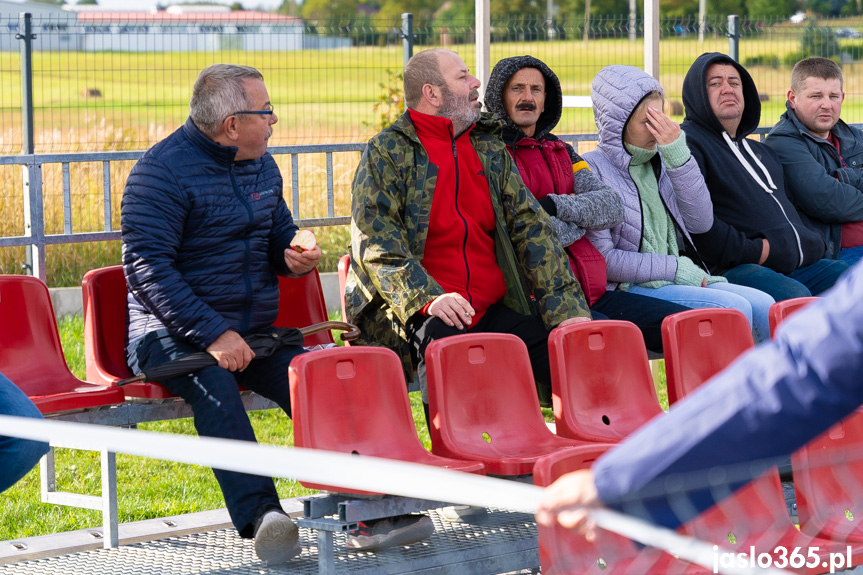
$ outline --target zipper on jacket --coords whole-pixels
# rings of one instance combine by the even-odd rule
[[[464,229],[463,252],[463,258],[466,275],[465,282],[465,289],[469,303],[473,304],[472,297],[470,291],[470,270],[467,257],[468,227],[467,222],[460,210],[458,201],[460,188],[460,178],[456,142],[451,132],[451,142],[455,171],[455,208],[456,212],[463,223]]]
[[[251,248],[250,241],[247,237],[244,241],[245,248],[244,251],[244,267],[245,273],[243,274],[246,297],[240,329],[244,331],[248,329],[251,322],[252,294],[250,267],[250,256]],[[249,226],[253,221],[253,212],[248,203],[243,198],[236,181],[234,170],[235,164],[232,162],[229,168],[229,173],[233,191],[238,200],[246,209],[248,216]]]
[[[750,175],[773,199],[777,204],[785,219],[791,227],[796,239],[799,256],[799,262],[798,267],[802,267],[804,260],[804,254],[801,239],[796,228],[789,218],[780,201],[776,198],[774,193],[775,185],[770,178],[766,167],[762,164],[751,150],[744,138],[743,145],[748,154],[752,157],[769,179],[773,189],[767,186],[744,157],[740,149],[740,144],[733,142],[727,132],[723,131],[723,135],[735,155]]]

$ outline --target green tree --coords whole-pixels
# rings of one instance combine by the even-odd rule
[[[384,20],[392,20],[396,21],[400,19],[402,13],[410,13],[414,15],[415,22],[420,21],[432,20],[436,6],[427,0],[382,0],[378,17]]]
[[[490,16],[493,18],[500,18],[504,17],[517,18],[524,20],[536,20],[544,16],[546,12],[546,0],[490,0]]]
[[[98,4],[97,0],[78,0],[75,5],[98,5]]]
[[[281,15],[290,16],[300,16],[300,7],[296,0],[283,0],[282,4],[277,8],[276,13]]]
[[[798,4],[797,0],[747,0],[746,6],[748,15],[756,17],[787,17],[798,11]]]
[[[233,11],[241,11],[246,10],[240,2],[234,2],[230,5],[230,9]]]
[[[591,0],[591,15],[596,16],[621,16],[628,15],[629,8],[629,4],[628,0]],[[562,0],[559,4],[559,9],[555,17],[563,20],[580,19],[584,17],[585,4],[585,0]],[[640,0],[637,3],[637,9],[638,13],[642,13],[643,2]]]
[[[317,20],[330,19],[340,17],[352,17],[356,14],[357,8],[357,0],[304,0],[302,4],[301,13],[303,18]]]
[[[832,29],[828,26],[822,27],[818,26],[816,21],[812,19],[801,37],[801,46],[802,58],[815,56],[829,58],[839,54],[840,50],[838,42]]]
[[[805,4],[806,8],[816,13],[827,16],[838,16],[847,3],[847,0],[807,0]]]

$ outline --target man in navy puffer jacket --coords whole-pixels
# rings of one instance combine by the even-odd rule
[[[121,212],[124,270],[129,288],[127,360],[134,373],[189,353],[205,350],[218,360],[218,365],[160,382],[191,405],[199,435],[255,441],[254,432],[239,397],[239,384],[275,401],[290,415],[288,367],[292,358],[304,351],[300,346],[284,348],[270,357],[251,362],[254,354],[241,337],[270,326],[277,317],[279,293],[277,275],[294,276],[310,272],[322,257],[319,247],[299,253],[288,246],[298,230],[282,196],[282,179],[276,163],[266,149],[276,118],[261,74],[253,68],[218,63],[202,71],[194,85],[189,118],[184,126],[148,151],[134,167],[127,181]],[[233,522],[243,538],[254,537],[257,555],[269,564],[286,561],[299,551],[297,526],[283,512],[272,479],[214,469]]]

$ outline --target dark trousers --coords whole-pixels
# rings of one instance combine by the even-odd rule
[[[410,345],[412,357],[417,369],[423,397],[423,403],[428,405],[428,395],[425,369],[425,350],[431,342],[441,338],[464,333],[509,333],[517,336],[526,344],[541,404],[551,406],[551,382],[548,349],[548,331],[539,318],[520,314],[501,304],[494,304],[487,311],[482,318],[467,330],[461,330],[447,325],[437,317],[416,314],[407,323],[406,330]]]
[[[291,407],[288,374],[288,366],[293,358],[306,350],[299,346],[280,349],[270,357],[253,360],[243,372],[231,372],[216,366],[204,368],[192,374],[165,380],[160,383],[187,402],[192,407],[195,427],[199,435],[256,442],[254,432],[241,400],[238,384],[276,402],[290,417]],[[253,536],[256,519],[270,509],[281,509],[273,478],[213,469],[223,494],[232,522],[242,537],[249,538]],[[193,346],[160,330],[148,334],[131,343],[128,348],[129,366],[136,373],[199,350]]]
[[[772,296],[777,302],[793,298],[817,295],[830,288],[849,266],[846,262],[840,260],[822,259],[812,264],[798,269],[786,275],[781,274],[763,266],[755,264],[741,264],[723,273],[729,282],[758,289]]]
[[[629,321],[637,326],[641,330],[647,350],[658,353],[663,353],[661,333],[661,325],[664,318],[669,315],[690,309],[679,304],[661,299],[623,291],[616,290],[606,292],[591,308],[593,319],[608,319]]]

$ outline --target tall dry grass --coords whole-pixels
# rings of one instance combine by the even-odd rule
[[[68,223],[74,233],[97,232],[120,229],[120,206],[126,179],[135,162],[131,161],[118,161],[110,163],[110,225],[106,227],[103,162],[70,163],[68,205],[65,197],[62,164],[48,163],[42,165],[45,234],[63,234]],[[281,155],[276,158],[285,182],[284,194],[288,207],[301,219],[350,215],[350,185],[359,156],[356,152],[333,154],[333,183],[334,193],[333,214],[328,214],[326,158],[324,154],[301,154],[298,161],[299,203],[293,206],[292,182],[294,175],[290,156]],[[120,241],[97,242],[56,245],[46,247],[47,282],[52,286],[78,286],[85,272],[91,269],[121,263]],[[46,131],[40,138],[54,138],[73,148],[97,138],[104,138],[103,150],[128,150],[143,137],[159,142],[176,128],[167,126],[149,126],[145,135],[118,126],[98,125],[85,132],[79,132],[72,129]],[[19,166],[0,166],[0,237],[24,235],[24,181],[23,168]],[[314,229],[324,254],[320,267],[321,271],[335,271],[338,259],[347,251],[349,234],[347,226],[330,226]],[[25,251],[23,247],[0,248],[0,273],[24,273]]]

